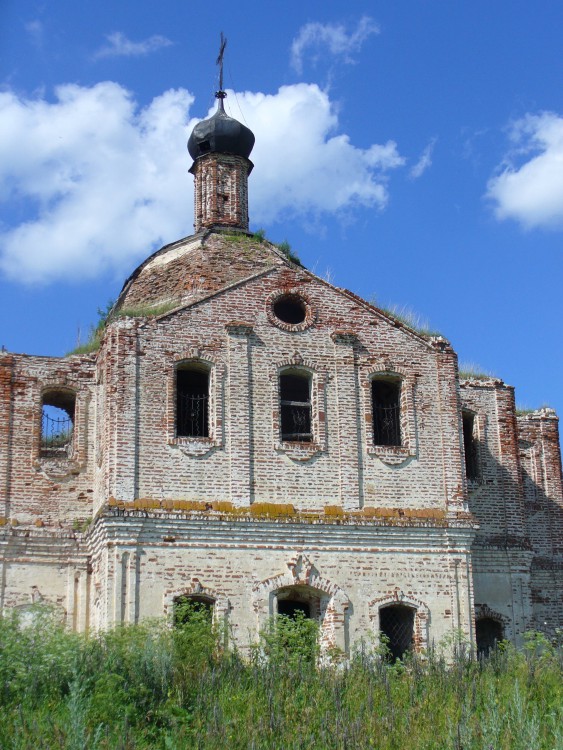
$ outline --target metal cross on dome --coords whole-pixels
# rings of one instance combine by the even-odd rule
[[[219,65],[219,89],[216,93],[215,96],[220,99],[223,99],[227,96],[223,89],[223,59],[225,50],[227,43],[226,36],[225,38],[222,31],[221,33],[221,38],[219,54],[216,61],[216,64]]]

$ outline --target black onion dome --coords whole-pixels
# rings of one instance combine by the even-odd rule
[[[200,122],[194,127],[187,144],[190,155],[195,160],[206,153],[225,153],[237,155],[248,158],[253,148],[255,140],[254,134],[249,128],[227,115],[222,106],[222,100],[220,101],[219,107],[212,117]]]

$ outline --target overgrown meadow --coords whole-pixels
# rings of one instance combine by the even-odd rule
[[[46,750],[57,748],[80,750],[162,748],[166,750],[193,748],[297,749],[360,748],[427,750],[562,750],[563,742],[562,651],[537,634],[530,634],[522,652],[502,645],[485,661],[472,660],[461,651],[449,667],[436,649],[422,661],[414,657],[391,665],[383,653],[364,644],[346,664],[333,655],[332,663],[318,664],[316,626],[311,620],[283,618],[262,635],[259,643],[244,657],[223,647],[225,635],[212,628],[206,612],[194,612],[174,629],[161,622],[119,628],[89,638],[68,632],[46,611],[40,612],[23,628],[14,614],[0,621],[0,746],[4,750]]]

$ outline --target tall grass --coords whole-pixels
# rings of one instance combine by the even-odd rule
[[[24,628],[14,615],[0,621],[0,747],[7,750],[64,748],[98,750],[213,748],[277,749],[374,748],[381,750],[557,750],[563,746],[562,653],[541,636],[531,636],[523,651],[506,646],[481,663],[461,655],[451,666],[436,655],[389,664],[370,648],[359,648],[349,661],[319,665],[313,623],[284,620],[270,626],[246,658],[222,648],[223,638],[203,611],[172,630],[160,621],[120,628],[88,638],[68,632],[45,611]]]

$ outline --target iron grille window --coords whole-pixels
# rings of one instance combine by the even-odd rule
[[[176,375],[176,398],[177,402],[176,419],[176,431],[178,437],[209,437],[209,372],[204,370],[186,369],[178,369]]]
[[[293,441],[308,442],[312,441],[311,420],[310,379],[309,374],[290,373],[280,374],[280,400],[281,422],[281,436],[283,441]]]
[[[41,453],[49,455],[68,455],[72,446],[74,425],[75,399],[75,394],[67,391],[51,391],[43,394],[42,403],[41,426]]]
[[[402,659],[407,651],[412,650],[414,630],[414,609],[403,605],[391,605],[380,609],[380,631],[386,638],[391,660]]]
[[[372,380],[373,437],[375,445],[386,446],[401,446],[400,407],[400,382],[384,380]]]
[[[479,475],[477,447],[477,443],[474,435],[475,419],[474,415],[468,412],[463,412],[462,417],[465,460],[466,476],[469,479],[478,479]]]

